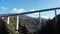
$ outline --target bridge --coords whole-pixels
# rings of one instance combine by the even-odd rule
[[[0,16],[3,20],[5,16],[6,18],[7,16],[7,24],[11,23],[9,22],[10,20],[10,16],[17,16],[16,28],[16,32],[18,33],[18,30],[19,26],[18,28],[19,20],[19,15],[29,14],[34,13],[40,12],[39,13],[39,18],[40,18],[40,13],[42,12],[54,10],[55,14],[55,17],[57,14],[57,10],[60,9],[60,7],[56,7],[58,8],[53,8],[40,10],[33,11],[21,13],[11,14],[1,14]],[[55,19],[57,23],[57,18],[56,16]],[[39,19],[39,20],[40,20],[40,19]]]

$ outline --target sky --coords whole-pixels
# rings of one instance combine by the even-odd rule
[[[7,14],[7,13],[23,13],[23,12],[29,12],[29,11],[42,10],[42,9],[49,9],[50,8],[60,7],[60,0],[0,0],[0,14]],[[46,16],[50,18],[53,18],[54,17],[54,11],[52,12],[50,11],[50,12],[43,12],[41,13],[42,17],[46,17]],[[32,16],[32,17],[38,17],[38,13],[34,13],[34,16],[32,14],[29,14],[29,16]],[[60,12],[57,12],[57,13],[60,13]],[[53,15],[52,15],[53,14]],[[52,17],[51,16],[52,16]]]

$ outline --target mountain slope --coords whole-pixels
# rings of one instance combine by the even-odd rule
[[[19,20],[19,24],[21,24],[21,26],[24,26],[24,24],[29,32],[33,32],[37,30],[37,27],[39,29],[40,28],[40,24],[42,24],[43,27],[44,23],[49,19],[41,18],[41,22],[43,23],[38,23],[40,22],[39,19],[40,18],[35,18],[24,15],[20,15],[19,18],[20,16]],[[17,17],[16,19],[17,16],[10,16],[10,24],[13,28],[14,32],[16,29],[16,23],[17,19],[16,21]],[[4,17],[4,21],[7,22],[7,17]],[[9,26],[9,28],[10,28],[10,27]]]

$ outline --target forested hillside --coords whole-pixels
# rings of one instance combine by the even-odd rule
[[[39,18],[33,18],[33,17],[30,17],[25,15],[21,15],[19,16],[19,30],[20,30],[20,27],[24,27],[24,24],[28,32],[28,33],[32,33],[38,30],[36,30],[40,28]],[[10,24],[7,24],[7,26],[9,29],[10,30],[10,34],[15,34],[16,33],[16,22],[17,20],[16,20],[17,19],[16,16],[10,16]],[[42,23],[41,24],[44,25],[46,21],[49,19],[44,19],[44,18],[41,18],[41,21]],[[4,21],[7,22],[7,17],[4,17]],[[37,26],[38,26],[38,27]],[[19,32],[20,32],[20,31]]]

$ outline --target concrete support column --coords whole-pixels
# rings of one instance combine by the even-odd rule
[[[18,33],[19,23],[19,15],[17,15],[17,19],[16,28],[16,33],[18,34],[19,32]]]
[[[58,32],[58,27],[57,26],[58,24],[57,13],[55,8],[55,20],[56,24],[55,22],[55,28],[56,32]],[[57,34],[58,33],[56,33],[56,34]]]
[[[55,21],[58,22],[57,17],[57,13],[55,9]]]
[[[7,20],[7,24],[9,24],[10,18],[8,15]]]
[[[39,11],[39,23],[41,29],[41,15]]]

